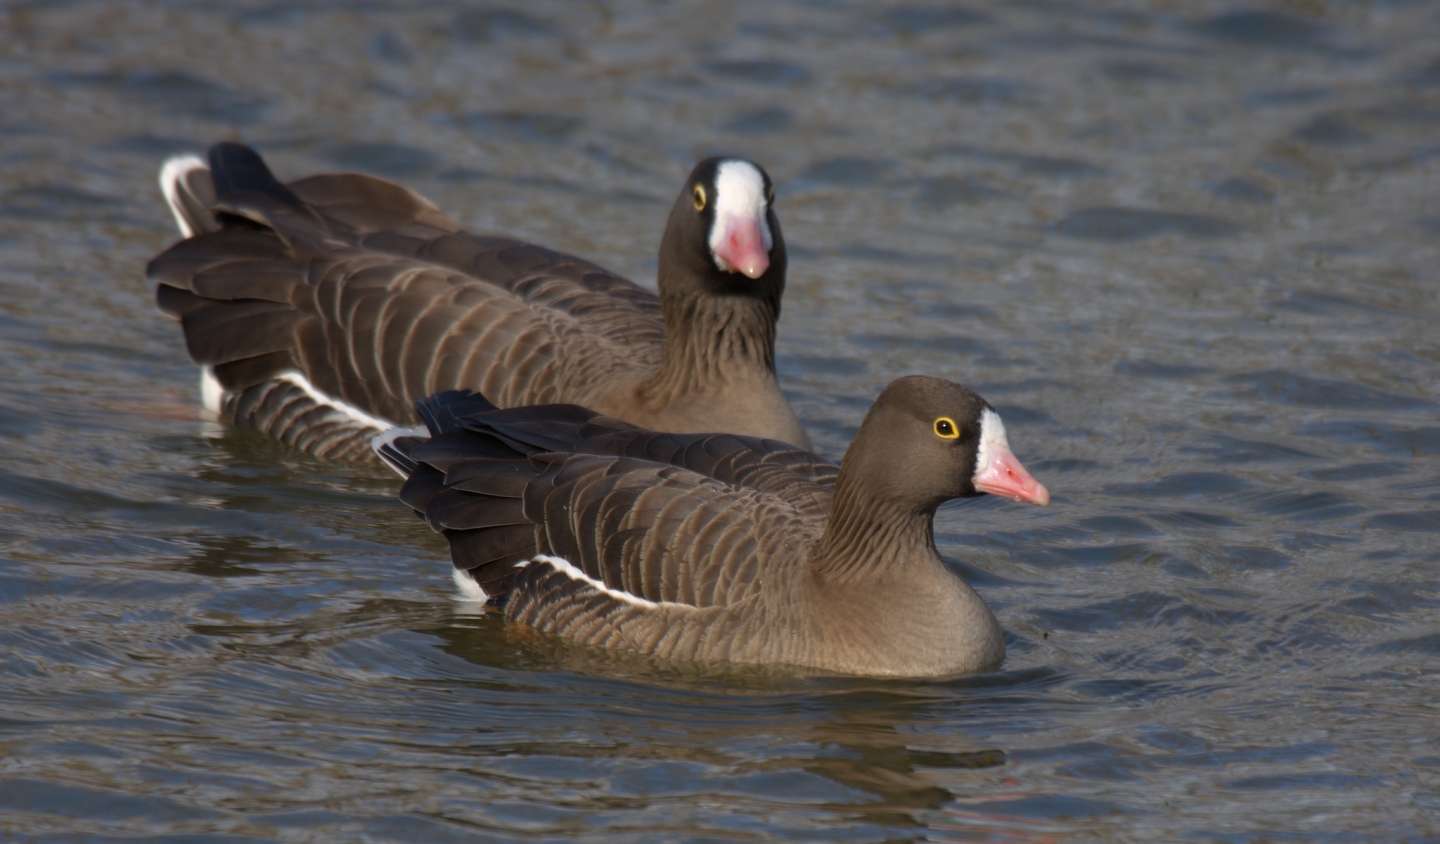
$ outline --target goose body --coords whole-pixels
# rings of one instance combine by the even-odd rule
[[[193,156],[171,159],[161,172],[161,187],[185,239],[156,257],[147,268],[161,309],[181,322],[190,356],[202,366],[202,400],[224,417],[326,458],[369,457],[369,438],[409,417],[413,401],[441,390],[479,389],[500,406],[572,402],[636,424],[664,431],[729,430],[806,445],[809,441],[779,389],[773,366],[775,332],[787,261],[768,177],[756,164],[738,159],[707,159],[696,166],[673,206],[661,244],[658,295],[582,259],[511,238],[470,234],[413,190],[361,174],[323,174],[282,185],[249,147],[225,142],[210,149],[208,164]]]
[[[840,467],[783,442],[726,434],[668,434],[649,431],[580,407],[550,406],[496,410],[480,396],[450,392],[419,403],[428,435],[398,430],[376,438],[377,453],[407,478],[400,497],[448,539],[459,583],[473,597],[504,599],[507,619],[589,645],[684,660],[791,666],[828,672],[899,676],[953,675],[993,668],[1005,653],[1000,626],[978,595],[943,564],[933,544],[933,513],[944,500],[989,492],[1039,504],[1048,503],[1048,493],[1012,455],[1000,418],[977,394],[939,378],[907,377],[890,384],[872,407]]]

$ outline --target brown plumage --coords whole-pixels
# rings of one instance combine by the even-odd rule
[[[773,366],[775,331],[787,260],[767,176],[755,165],[735,159],[709,159],[695,166],[671,212],[660,247],[659,296],[579,258],[513,239],[470,234],[419,195],[401,186],[361,174],[327,174],[281,184],[252,149],[226,142],[211,148],[208,167],[196,158],[172,160],[162,172],[162,187],[186,238],[160,255],[147,268],[162,310],[181,321],[189,353],[212,381],[205,399],[226,417],[326,457],[355,457],[359,440],[408,417],[414,400],[446,389],[478,389],[502,407],[569,401],[660,431],[731,430],[806,445],[805,433],[778,389]]]
[[[419,403],[430,438],[397,431],[376,440],[377,452],[407,478],[400,497],[448,539],[462,589],[470,578],[490,597],[505,599],[507,618],[586,644],[677,659],[777,665],[868,675],[930,676],[965,673],[998,666],[1004,651],[1001,629],[980,598],[941,562],[933,543],[933,515],[940,502],[989,491],[1044,505],[1049,495],[1013,458],[999,418],[979,396],[946,380],[914,376],[894,381],[876,400],[840,467],[784,443],[726,434],[665,434],[648,431],[575,406],[550,406],[495,410],[482,397],[451,392]]]

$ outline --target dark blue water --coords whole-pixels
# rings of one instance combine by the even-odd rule
[[[522,837],[588,840],[1425,840],[1440,837],[1440,131],[1440,9],[1425,3],[832,4],[777,2],[739,12],[709,3],[479,6],[387,3],[8,3],[0,7],[0,725],[0,837],[33,840],[459,840]],[[940,684],[690,673],[661,664],[599,658],[517,633],[453,603],[444,546],[393,500],[394,480],[372,470],[329,467],[203,421],[178,329],[154,311],[142,265],[176,236],[153,179],[163,157],[223,138],[251,141],[286,175],[353,167],[407,181],[473,228],[515,233],[650,280],[663,215],[692,160],[722,150],[755,156],[775,176],[792,268],[779,349],[783,378],[821,450],[837,456],[879,387],[900,373],[927,372],[972,383],[1003,412],[1017,453],[1056,496],[1047,510],[985,500],[943,512],[941,550],[994,607],[1011,638],[1004,671]]]

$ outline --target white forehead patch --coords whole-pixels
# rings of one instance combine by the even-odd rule
[[[766,213],[768,203],[765,196],[764,177],[756,166],[748,161],[732,159],[719,163],[715,178],[714,217],[708,241],[712,254],[720,248],[727,234],[729,223],[733,219],[757,221],[765,251],[769,252],[773,245],[773,237],[768,225]],[[716,256],[716,262],[721,270],[731,270]]]
[[[980,435],[975,473],[977,477],[990,467],[997,454],[1009,453],[1010,449],[1004,423],[996,412],[987,408],[982,412],[980,420]]]

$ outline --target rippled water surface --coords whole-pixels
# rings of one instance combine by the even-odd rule
[[[0,837],[345,840],[577,839],[1422,840],[1440,833],[1440,7],[1419,2],[931,4],[774,2],[737,11],[718,3],[474,5],[448,2],[24,3],[0,4],[0,832]],[[898,373],[929,372],[973,383],[1004,413],[1016,451],[1056,495],[1048,510],[986,500],[944,510],[938,527],[941,550],[992,604],[1011,638],[1003,672],[941,683],[694,675],[670,666],[599,660],[462,612],[452,600],[444,546],[392,499],[395,481],[370,469],[328,467],[198,418],[195,371],[141,276],[145,260],[176,237],[153,178],[162,157],[227,137],[254,142],[283,174],[358,168],[409,182],[473,228],[517,233],[649,281],[663,216],[692,160],[730,150],[760,159],[775,178],[792,261],[779,354],[786,385],[822,451],[838,456],[878,388]]]

